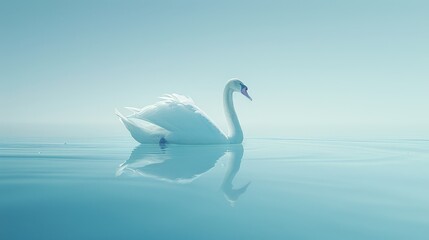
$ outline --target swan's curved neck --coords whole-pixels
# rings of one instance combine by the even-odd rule
[[[233,102],[233,91],[230,87],[228,83],[224,90],[224,109],[227,122],[228,126],[228,132],[227,137],[229,141],[229,143],[235,144],[240,143],[242,143],[243,139],[243,133],[236,113]]]

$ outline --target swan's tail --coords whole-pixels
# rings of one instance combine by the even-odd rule
[[[139,128],[136,123],[135,123],[131,120],[123,115],[118,109],[115,109],[115,113],[119,118],[119,119],[129,131],[132,135],[138,131],[139,129]]]
[[[116,107],[115,110],[115,115],[116,115],[121,119],[125,118],[119,111]]]
[[[115,108],[115,114],[119,117],[121,122],[125,124],[124,122],[129,122],[129,121],[124,115],[123,116],[121,112],[119,112],[119,110]]]
[[[169,133],[168,131],[156,125],[144,120],[125,117],[125,116],[116,109],[115,110],[115,114],[116,114],[135,140],[141,143],[158,143],[162,137]]]

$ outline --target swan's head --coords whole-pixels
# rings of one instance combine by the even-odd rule
[[[251,100],[253,100],[252,99],[247,92],[248,88],[243,82],[237,79],[231,79],[228,84],[233,91],[239,92],[243,94],[246,97]]]

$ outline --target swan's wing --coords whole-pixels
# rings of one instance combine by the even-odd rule
[[[161,101],[145,107],[138,112],[127,117],[146,121],[156,125],[170,132],[169,136],[167,136],[167,141],[174,143],[199,143],[203,144],[216,143],[222,143],[226,141],[226,137],[222,132],[209,118],[201,109],[197,107],[191,98],[176,94],[167,94],[161,97]]]

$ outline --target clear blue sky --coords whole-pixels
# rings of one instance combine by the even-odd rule
[[[221,100],[224,83],[230,78],[238,77],[248,85],[253,102],[237,96],[236,104],[246,136],[307,137],[352,137],[357,136],[429,138],[429,2],[409,0],[333,1],[111,1],[9,1],[1,0],[0,5],[0,103],[1,109],[0,136],[107,136],[128,135],[113,113],[115,108],[126,106],[142,107],[156,101],[161,94],[174,92],[191,96],[221,127],[225,126]]]

